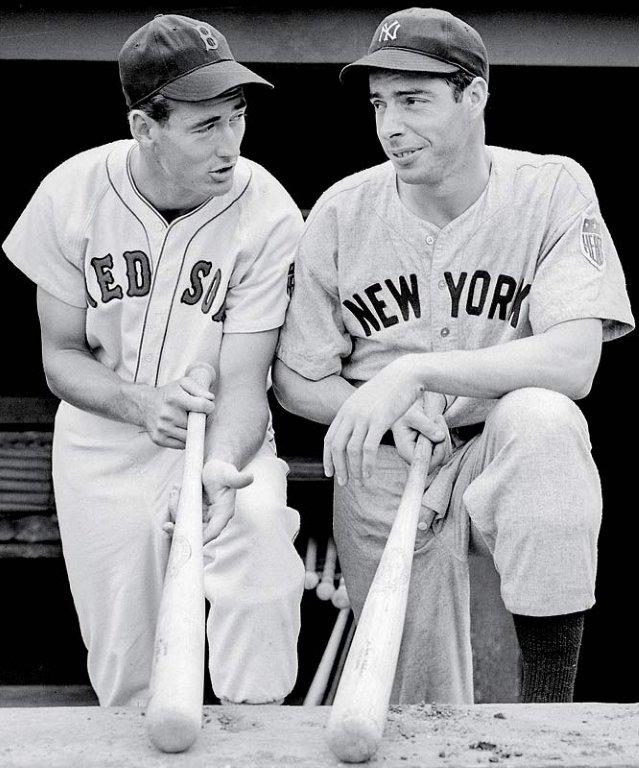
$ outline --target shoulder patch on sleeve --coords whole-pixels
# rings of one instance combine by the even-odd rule
[[[604,252],[602,238],[602,229],[600,220],[596,217],[583,215],[582,220],[580,236],[580,244],[582,253],[589,262],[599,270],[603,270],[604,266]]]

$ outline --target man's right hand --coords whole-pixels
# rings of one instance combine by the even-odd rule
[[[186,442],[188,412],[204,413],[208,416],[213,413],[215,406],[213,394],[190,377],[185,377],[160,387],[145,387],[140,390],[140,419],[141,425],[149,435],[152,441],[158,445],[170,448],[183,449]]]

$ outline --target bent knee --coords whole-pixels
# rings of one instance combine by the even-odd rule
[[[238,494],[235,507],[234,522],[241,530],[243,534],[249,537],[255,537],[264,543],[275,538],[285,538],[293,541],[296,537],[300,527],[300,517],[298,512],[294,509],[281,502],[265,500],[263,504],[245,503]]]
[[[542,388],[529,387],[511,391],[502,397],[489,417],[489,421],[495,429],[515,433],[530,439],[541,438],[546,442],[555,435],[562,439],[569,432],[588,439],[587,425],[581,411],[572,400],[562,393]]]

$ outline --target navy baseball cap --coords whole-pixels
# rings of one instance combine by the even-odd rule
[[[121,83],[128,108],[133,108],[150,96],[160,94],[178,101],[196,102],[212,98],[241,85],[255,84],[273,87],[270,83],[236,61],[224,36],[210,24],[180,15],[160,14],[131,35],[123,45],[118,58]]]
[[[450,73],[460,70],[487,80],[489,67],[486,49],[478,32],[460,19],[445,11],[431,8],[409,8],[387,16],[378,27],[369,46],[368,54],[343,68],[339,78],[343,82],[354,73],[361,73],[371,68],[430,73]]]

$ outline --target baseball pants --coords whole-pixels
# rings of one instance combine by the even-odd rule
[[[139,428],[90,415],[63,402],[56,417],[53,453],[53,479],[64,555],[82,636],[88,651],[88,673],[101,705],[147,705],[155,630],[170,542],[161,525],[168,520],[168,499],[172,487],[181,483],[183,451],[157,447]],[[297,641],[300,625],[300,606],[305,569],[292,543],[299,528],[299,514],[286,504],[286,467],[268,440],[246,468],[254,474],[254,483],[236,493],[236,513],[219,537],[204,548],[204,587],[210,606],[207,629],[211,683],[217,696],[233,702],[268,703],[284,698],[291,691],[297,675]]]
[[[449,463],[442,467],[424,495],[421,522],[418,527],[404,633],[391,701],[406,704],[424,701],[460,704],[473,703],[468,553],[471,546],[491,555],[500,578],[502,599],[509,612],[539,617],[584,611],[594,604],[597,546],[602,506],[599,476],[591,456],[587,425],[578,407],[567,397],[547,390],[530,388],[513,391],[500,399],[487,418],[483,432],[456,451]],[[354,613],[359,617],[399,503],[409,469],[393,447],[380,446],[376,474],[364,485],[335,486],[334,521],[336,545]],[[431,515],[436,512],[432,526],[422,521]]]

